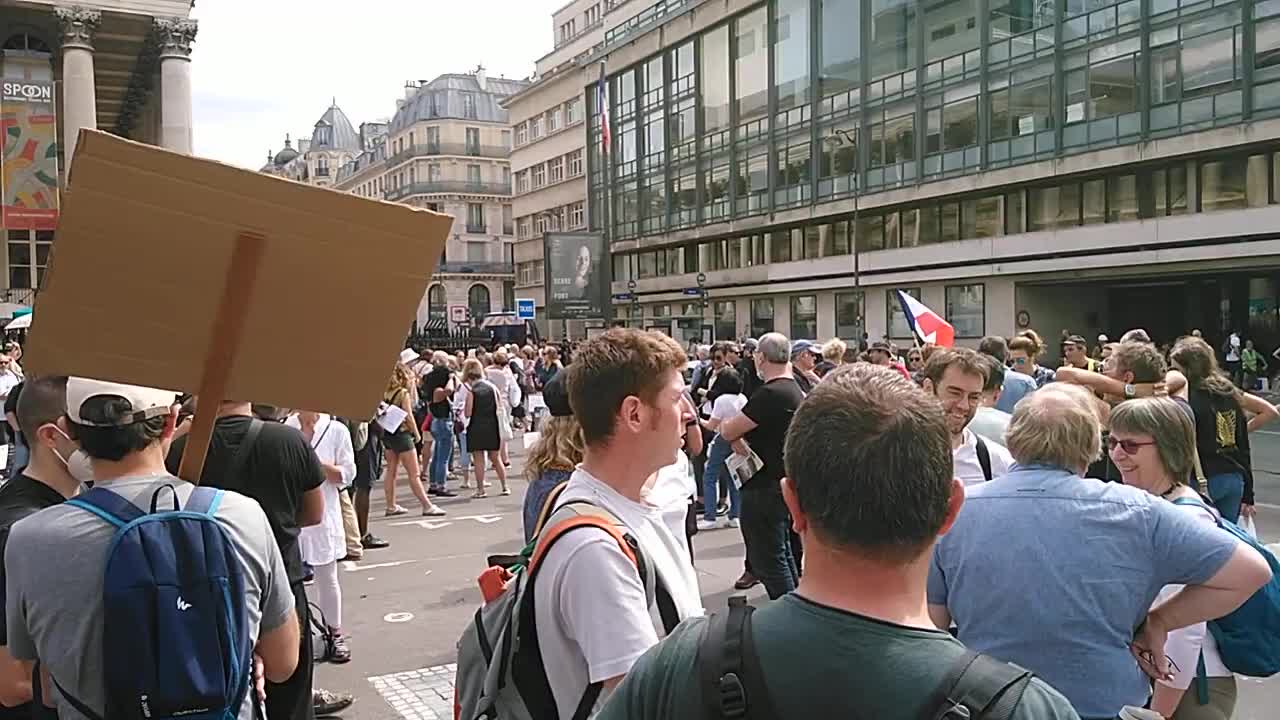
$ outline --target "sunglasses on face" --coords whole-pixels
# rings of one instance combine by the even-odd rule
[[[1108,450],[1113,450],[1117,447],[1121,448],[1125,454],[1133,455],[1139,452],[1142,447],[1151,446],[1157,444],[1153,441],[1149,442],[1143,442],[1131,440],[1123,440],[1112,437],[1107,437],[1107,444]]]

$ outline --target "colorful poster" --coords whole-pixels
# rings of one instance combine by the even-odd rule
[[[3,225],[9,229],[54,230],[57,224],[58,200],[57,130],[55,112],[54,87],[52,83],[8,79],[3,81],[3,89],[0,93],[0,132],[3,136],[3,161],[0,165],[0,204],[3,214]]]

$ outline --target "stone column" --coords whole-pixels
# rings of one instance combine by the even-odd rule
[[[64,158],[68,171],[71,165],[80,128],[97,128],[96,93],[92,39],[101,19],[100,11],[74,6],[55,8],[62,32],[62,91],[63,107],[62,111]]]
[[[195,20],[180,18],[157,18],[154,22],[154,31],[159,45],[161,100],[161,116],[160,145],[165,148],[190,155],[193,149],[192,114],[192,96],[190,72],[191,45],[197,33],[197,24]]]

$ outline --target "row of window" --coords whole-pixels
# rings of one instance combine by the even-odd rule
[[[581,201],[554,208],[519,218],[516,224],[517,240],[529,240],[546,232],[567,231],[583,229],[586,224],[585,202]]]
[[[970,196],[938,199],[901,206],[862,211],[856,218],[661,249],[613,255],[613,279],[617,281],[731,269],[851,254],[855,246],[859,252],[898,248],[1166,216],[1259,207],[1280,202],[1280,151],[1267,150],[1249,153],[1215,154],[1192,159],[1133,168]]]
[[[42,287],[51,251],[54,235],[53,231],[8,230],[7,235],[8,289],[37,289]]]
[[[519,147],[573,126],[583,119],[582,112],[581,97],[575,97],[560,105],[558,105],[547,111],[515,125],[515,146]]]
[[[1156,137],[1165,137],[1280,113],[1280,0],[1255,3],[1256,22],[1245,23],[1241,2],[1150,2],[1147,37],[1141,36],[1143,7],[1135,0],[1114,3],[1068,0],[1061,22],[1052,3],[991,2],[984,34],[977,0],[928,4],[915,0],[771,0],[609,79],[612,141],[607,165],[599,151],[600,101],[589,91],[588,161],[593,208],[611,200],[612,239],[628,238],[940,178]],[[600,227],[603,211],[591,223]]]
[[[582,18],[582,22],[579,26],[577,17],[571,18],[559,26],[556,45],[558,47],[575,39],[582,34],[597,26],[602,18],[601,3],[597,3],[585,9]]]
[[[519,195],[583,175],[583,152],[579,149],[515,173],[515,193]]]
[[[748,300],[749,312],[748,336],[755,337],[778,330],[775,323],[775,304],[780,301],[790,303],[790,325],[787,331],[791,338],[819,340],[817,295],[808,294],[781,299],[766,296]],[[944,313],[947,321],[952,324],[958,338],[982,338],[985,334],[985,285],[979,284],[945,285]],[[865,291],[835,293],[835,336],[855,344],[865,331]],[[617,317],[636,326],[665,328],[673,317],[670,304],[617,306]],[[896,293],[898,289],[919,300],[921,291],[919,287],[889,289],[885,291],[886,325],[890,338],[909,339],[911,332]],[[738,338],[736,300],[716,300],[709,303],[716,339]],[[698,303],[684,303],[681,318],[702,318],[702,309]]]
[[[518,263],[516,264],[517,285],[524,286],[536,286],[544,284],[544,260],[534,260],[534,261]]]
[[[439,154],[444,147],[441,143],[440,126],[429,126],[425,128],[426,133],[424,145],[419,146],[416,142],[416,131],[411,130],[393,141],[393,156],[421,147],[424,153]],[[463,155],[481,155],[481,141],[480,128],[467,126],[464,130],[464,144],[462,148]],[[511,130],[501,130],[502,148],[506,150],[511,150]]]

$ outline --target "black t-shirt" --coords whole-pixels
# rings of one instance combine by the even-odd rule
[[[782,377],[767,382],[752,394],[742,412],[758,426],[746,435],[746,441],[763,462],[763,466],[748,483],[753,486],[778,482],[785,474],[783,455],[786,435],[795,413],[805,396],[793,377]]]
[[[16,413],[17,405],[25,382],[20,382],[11,390],[4,403],[4,410],[6,419],[9,412]],[[16,441],[23,436],[21,432],[9,426],[6,421],[5,426],[7,436]]]
[[[5,552],[10,529],[19,521],[43,509],[57,505],[64,501],[62,495],[47,485],[20,473],[0,487],[0,559]],[[40,702],[29,702],[15,707],[0,706],[0,720],[30,720],[34,718],[57,718],[56,710],[47,708]],[[4,573],[3,562],[0,562],[0,608],[7,602],[6,591],[7,578]],[[7,618],[0,612],[0,644],[4,644],[7,633]],[[33,696],[40,697],[39,674],[37,670],[33,674]]]
[[[268,518],[282,555],[292,585],[301,582],[304,576],[298,537],[298,518],[303,506],[303,494],[323,484],[325,476],[317,456],[299,431],[279,423],[266,422],[244,462],[239,477],[226,477],[253,420],[246,416],[231,416],[217,419],[211,443],[199,484],[235,491],[257,500]],[[184,436],[173,442],[166,463],[168,471],[176,475],[188,437]]]
[[[434,367],[423,379],[423,392],[422,401],[428,404],[430,414],[434,418],[448,419],[451,414],[450,398],[446,395],[445,401],[433,402],[432,397],[435,390],[439,388],[446,388],[452,376],[447,367]]]

